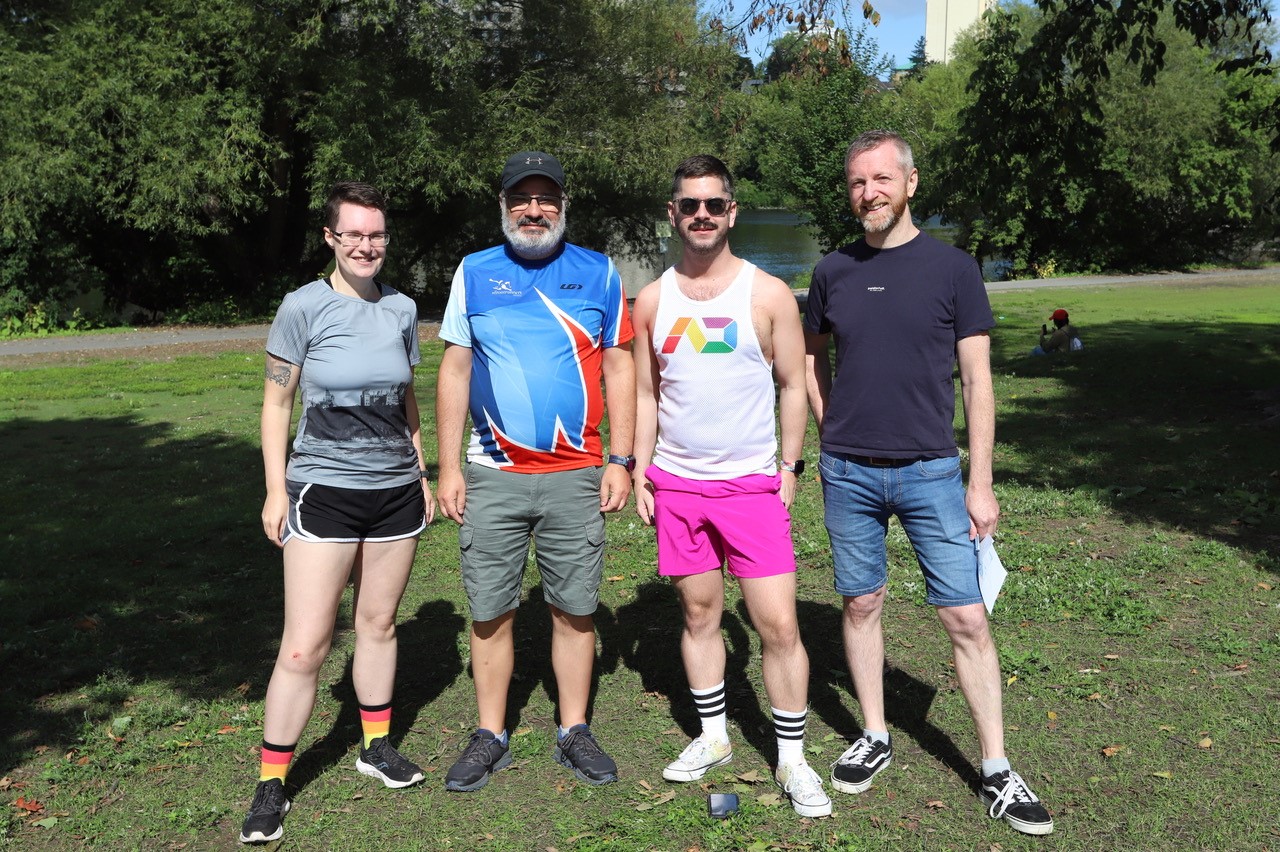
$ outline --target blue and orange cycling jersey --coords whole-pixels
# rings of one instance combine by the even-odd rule
[[[603,350],[629,342],[634,335],[620,277],[612,261],[605,255],[565,243],[559,252],[540,262],[521,259],[504,244],[466,256],[456,271],[440,334],[443,340],[472,349],[470,411],[473,427],[467,460],[515,472],[540,473],[601,466],[603,449],[599,429],[605,408],[601,383]]]

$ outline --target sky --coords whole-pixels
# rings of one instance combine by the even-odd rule
[[[877,42],[881,53],[890,55],[896,66],[906,65],[917,41],[925,32],[925,0],[872,0],[872,4],[881,16],[879,26],[872,26],[861,16],[861,2],[850,3],[849,19],[844,21],[837,20],[836,25],[855,33],[860,26],[866,23],[868,36]],[[756,64],[768,56],[769,43],[781,33],[770,36],[764,33],[758,33],[749,39],[747,56]]]

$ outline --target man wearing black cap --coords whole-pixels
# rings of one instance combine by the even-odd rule
[[[526,150],[507,159],[499,197],[504,244],[466,256],[457,268],[440,333],[446,344],[437,387],[438,499],[442,512],[458,524],[462,574],[472,616],[471,655],[480,724],[446,778],[447,790],[476,791],[512,762],[505,716],[508,690],[514,667],[513,627],[530,540],[534,540],[537,563],[552,622],[551,654],[559,702],[559,730],[553,757],[587,784],[617,781],[617,764],[600,748],[586,722],[595,652],[594,615],[603,568],[604,513],[621,510],[629,497],[635,410],[635,377],[629,346],[633,333],[620,275],[609,257],[563,241],[568,202],[562,165],[550,154]],[[611,423],[607,457],[599,428],[606,406]],[[461,441],[469,412],[473,427],[463,470]]]

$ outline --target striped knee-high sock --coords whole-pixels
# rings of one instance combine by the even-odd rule
[[[283,783],[287,775],[297,744],[287,745],[272,744],[263,739],[261,750],[261,765],[259,782],[278,778]]]
[[[721,742],[726,742],[728,738],[727,730],[725,685],[723,681],[708,689],[690,689],[701,723],[703,736]]]
[[[807,709],[799,711],[786,711],[771,707],[777,744],[779,766],[785,763],[796,764],[805,762],[803,750],[807,713]]]
[[[359,705],[359,709],[363,734],[363,746],[367,749],[375,739],[385,737],[389,734],[392,704],[389,702],[385,704],[373,706]]]

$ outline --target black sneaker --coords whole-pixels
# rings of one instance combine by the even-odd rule
[[[241,843],[261,844],[279,839],[283,832],[282,821],[285,814],[290,810],[291,804],[285,794],[282,782],[279,778],[258,782],[250,809],[243,824],[239,839]]]
[[[994,819],[1003,818],[1018,831],[1032,835],[1048,835],[1054,830],[1052,818],[1036,796],[1016,772],[1006,770],[991,776],[983,776],[981,780],[981,798],[988,807],[988,815]]]
[[[884,743],[862,736],[833,763],[831,776],[832,786],[837,790],[848,793],[859,793],[869,788],[875,775],[890,765],[892,760],[891,738],[889,743]]]
[[[422,781],[424,777],[421,768],[401,755],[390,743],[385,736],[373,740],[367,749],[362,747],[355,766],[362,774],[380,779],[388,788],[403,788]]]
[[[448,771],[445,784],[447,790],[458,792],[474,791],[486,785],[491,775],[509,766],[512,762],[509,746],[501,742],[492,732],[485,729],[479,729],[471,735],[470,741],[460,757]]]
[[[599,785],[618,781],[617,764],[600,747],[586,724],[574,725],[565,736],[559,740],[554,750],[554,757],[557,762],[573,770],[577,777],[588,784]]]

